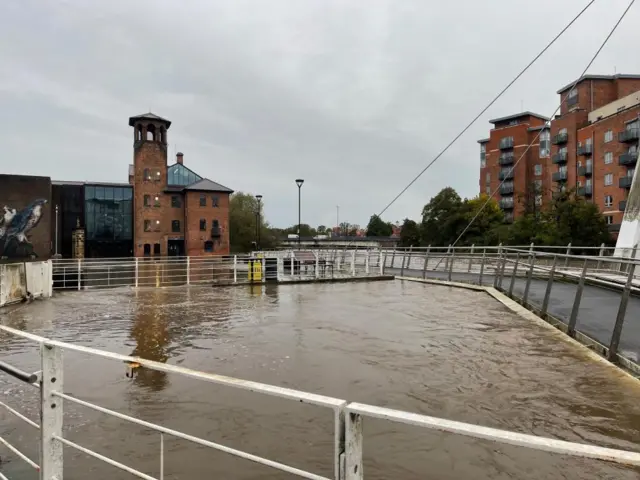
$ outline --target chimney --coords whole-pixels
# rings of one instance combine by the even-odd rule
[[[176,155],[176,159],[177,163],[182,165],[183,163],[183,156],[184,156],[182,152],[178,152]]]

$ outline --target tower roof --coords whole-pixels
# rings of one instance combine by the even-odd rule
[[[134,126],[135,123],[140,120],[149,120],[163,123],[167,129],[171,126],[171,121],[149,112],[149,113],[133,116],[129,118],[129,126]]]

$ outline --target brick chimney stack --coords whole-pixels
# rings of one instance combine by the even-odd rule
[[[176,159],[177,163],[182,165],[183,163],[183,156],[184,156],[182,152],[178,152],[176,155]]]

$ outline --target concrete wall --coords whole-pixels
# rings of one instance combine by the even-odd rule
[[[30,294],[35,298],[43,297],[48,299],[52,294],[52,265],[50,260],[43,262],[32,262],[4,264],[0,265],[0,307],[13,303],[20,302]]]

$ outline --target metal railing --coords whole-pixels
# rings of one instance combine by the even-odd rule
[[[473,438],[576,457],[595,459],[625,465],[640,466],[640,453],[577,443],[486,427],[360,403],[353,403],[346,400],[250,381],[214,374],[53,340],[0,325],[1,331],[40,345],[41,367],[38,381],[34,382],[29,374],[13,376],[40,389],[40,423],[33,421],[2,401],[0,405],[13,415],[41,432],[39,464],[30,459],[3,437],[0,442],[39,473],[41,480],[62,480],[64,473],[64,460],[63,447],[74,449],[139,478],[150,480],[164,480],[164,436],[178,438],[304,478],[315,480],[360,480],[364,479],[363,458],[364,432],[363,427],[364,417],[375,418]],[[115,411],[65,393],[63,351],[69,351],[114,361],[139,364],[140,367],[242,390],[331,409],[334,421],[332,477],[327,477],[199,437]],[[158,476],[140,471],[70,440],[63,435],[63,406],[67,402],[158,432]],[[1,473],[0,478],[8,478]]]

